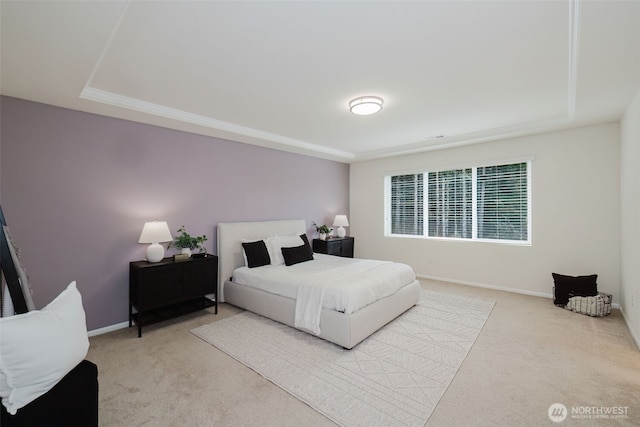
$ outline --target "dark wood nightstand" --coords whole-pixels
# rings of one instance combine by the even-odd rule
[[[313,252],[344,257],[354,258],[354,237],[335,237],[325,240],[313,239]]]
[[[176,262],[171,258],[164,258],[161,262],[151,263],[144,261],[130,262],[129,283],[129,328],[134,321],[138,327],[138,337],[141,337],[142,326],[213,306],[217,315],[217,287],[218,257],[214,255],[208,255],[203,258],[191,258],[185,261]],[[213,299],[204,296],[213,293]]]

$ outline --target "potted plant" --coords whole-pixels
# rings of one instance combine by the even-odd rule
[[[199,252],[206,256],[206,249],[204,246],[204,242],[208,240],[206,235],[198,236],[191,236],[186,230],[184,224],[176,231],[181,234],[179,235],[172,241],[167,244],[167,249],[173,246],[181,250],[182,253],[191,256],[191,251],[199,247]]]
[[[325,225],[324,224],[319,226],[314,222],[313,221],[313,226],[315,230],[319,233],[319,236],[321,240],[326,240],[327,236],[331,233],[332,229]]]

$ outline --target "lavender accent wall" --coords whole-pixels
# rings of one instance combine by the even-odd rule
[[[144,222],[155,219],[166,220],[173,232],[183,223],[191,234],[208,236],[207,251],[215,253],[216,225],[220,222],[304,218],[310,228],[312,221],[329,224],[335,214],[349,212],[349,165],[341,163],[66,109],[8,97],[0,97],[0,201],[33,287],[36,306],[40,309],[58,295],[72,280],[76,280],[83,299],[89,331],[128,321],[128,263],[145,258],[145,245],[136,244]]]

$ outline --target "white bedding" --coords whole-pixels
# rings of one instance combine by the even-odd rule
[[[255,268],[241,267],[236,269],[233,274],[233,281],[239,284],[249,286],[296,300],[295,326],[319,334],[320,315],[322,307],[350,314],[371,303],[393,294],[399,289],[415,280],[415,274],[409,265],[384,261],[353,259],[320,254],[314,254],[314,260],[289,266],[281,265],[269,265]]]

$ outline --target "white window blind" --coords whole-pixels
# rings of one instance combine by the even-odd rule
[[[472,168],[428,173],[428,235],[435,237],[472,238]]]
[[[390,180],[390,186],[391,198],[390,202],[391,220],[390,228],[392,234],[417,235],[423,235],[424,209],[424,179],[423,174],[410,174],[408,175],[402,175],[392,176]]]
[[[427,171],[423,173],[399,175],[392,175],[385,177],[385,234],[445,238],[528,242],[530,237],[530,161],[510,164],[437,171]]]
[[[528,240],[528,214],[527,163],[519,163],[506,165],[483,167],[477,168],[477,194],[478,238],[485,239],[514,240]]]

